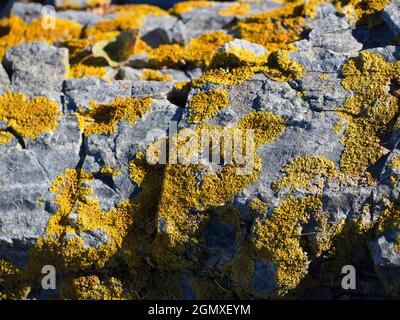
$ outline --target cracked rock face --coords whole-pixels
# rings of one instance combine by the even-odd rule
[[[0,287],[0,298],[13,299],[171,299],[287,299],[398,298],[400,291],[400,173],[399,128],[400,58],[398,42],[400,8],[398,1],[362,1],[360,6],[341,8],[342,1],[266,1],[178,2],[169,11],[150,5],[110,5],[110,1],[70,1],[56,1],[58,28],[50,32],[40,28],[42,4],[15,3],[8,18],[2,19],[0,81],[0,284],[10,280],[7,272],[16,273],[11,283]],[[50,294],[40,286],[40,267],[50,264],[59,272],[59,288]],[[342,267],[354,265],[358,287],[350,292],[341,287]],[[243,157],[252,163],[251,170],[243,174]],[[213,162],[210,152],[216,150],[220,160]],[[203,131],[211,140],[203,144]]]

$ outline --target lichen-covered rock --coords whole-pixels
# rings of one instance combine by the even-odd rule
[[[42,4],[15,3],[10,16],[0,20],[0,55],[5,56],[0,70],[0,299],[171,299],[332,299],[399,296],[400,262],[400,129],[398,20],[398,1],[267,1],[180,1],[167,10],[148,4],[110,5],[110,1],[56,1],[57,29],[43,28]],[[57,289],[50,294],[40,286],[42,265],[54,265],[58,273]],[[355,266],[357,289],[349,291],[341,287],[342,267],[348,265]]]

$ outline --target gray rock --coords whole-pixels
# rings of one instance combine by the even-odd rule
[[[387,291],[393,294],[397,295],[399,291],[398,280],[400,276],[400,254],[395,250],[394,243],[396,239],[399,234],[399,230],[389,230],[384,234],[376,237],[369,242],[369,248],[374,264],[375,271],[384,285]]]
[[[11,82],[13,91],[27,93],[28,96],[42,95],[59,101],[60,92],[62,88],[62,84],[66,75],[68,63],[68,50],[65,48],[57,48],[49,45],[43,42],[34,42],[12,47],[6,52],[3,63],[7,71],[11,76]]]
[[[57,12],[57,18],[68,20],[71,20],[79,23],[83,25],[84,26],[92,26],[104,20],[105,19],[93,12],[89,11],[67,10],[63,11],[61,11]]]
[[[151,97],[155,99],[167,99],[168,95],[171,91],[173,87],[173,82],[155,81],[132,81],[132,96],[137,98],[146,97]]]
[[[139,36],[149,45],[154,48],[156,48],[162,44],[167,44],[175,42],[175,37],[172,31],[173,27],[177,21],[176,17],[165,15],[157,16],[151,15],[146,16],[146,21],[143,25],[139,30]]]
[[[85,145],[87,149],[86,154],[92,157],[91,161],[95,160],[100,165],[104,165],[116,168],[124,173],[128,172],[129,161],[134,159],[135,154],[139,151],[144,151],[149,143],[153,143],[156,139],[166,135],[171,121],[176,121],[181,111],[178,107],[165,100],[154,100],[149,112],[146,114],[134,124],[130,125],[124,121],[118,124],[116,133],[112,136],[106,135],[89,135],[86,139]]]
[[[16,16],[20,17],[28,24],[30,24],[33,20],[38,19],[41,15],[42,10],[43,6],[39,3],[25,3],[17,2],[13,4],[10,14]]]
[[[49,200],[48,189],[51,183],[44,169],[31,150],[21,150],[19,151],[11,151],[7,153],[0,153],[0,256],[5,259],[14,261],[19,265],[23,265],[26,261],[26,250],[33,245],[38,237],[44,235],[46,226],[52,212],[47,211],[46,204]],[[20,257],[25,259],[18,260]]]
[[[56,129],[53,133],[44,133],[34,140],[29,139],[25,139],[25,147],[35,153],[37,161],[39,162],[46,174],[49,180],[53,181],[57,176],[64,172],[66,168],[76,168],[80,160],[80,151],[82,140],[82,135],[77,125],[77,121],[75,115],[66,115],[62,116]]]
[[[385,22],[396,37],[400,35],[400,1],[398,0],[392,0],[386,7],[383,12],[384,13],[383,17]]]
[[[74,112],[80,107],[86,110],[89,108],[89,102],[93,100],[99,103],[109,103],[115,100],[115,96],[126,97],[131,96],[131,83],[128,81],[116,81],[110,82],[94,77],[86,77],[79,79],[69,79],[64,82],[64,91],[65,97],[64,108],[66,112]]]
[[[102,210],[107,211],[116,207],[116,205],[124,199],[121,195],[116,192],[108,185],[100,180],[96,179],[91,181],[84,183],[84,186],[92,189],[93,193],[90,198],[99,200],[99,205]]]

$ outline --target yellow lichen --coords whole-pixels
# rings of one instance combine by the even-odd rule
[[[207,8],[215,6],[218,3],[211,1],[183,1],[185,2],[180,2],[175,4],[173,8],[169,9],[172,14],[179,15],[190,11],[197,8]]]
[[[157,67],[165,66],[166,67],[175,67],[180,66],[186,63],[191,63],[197,66],[208,66],[211,62],[211,60],[217,49],[217,48],[233,39],[233,37],[221,31],[206,33],[196,38],[191,39],[189,43],[185,48],[177,44],[170,44],[162,45],[155,49],[151,50],[148,56],[150,63]]]
[[[149,69],[144,69],[142,74],[141,76],[141,80],[152,81],[172,81],[172,76],[168,74],[165,74],[157,70]]]
[[[290,290],[295,288],[305,276],[307,272],[307,255],[300,244],[300,238],[302,229],[301,224],[307,223],[311,212],[319,212],[322,208],[322,203],[320,199],[315,197],[305,197],[301,199],[297,199],[292,196],[288,196],[273,210],[271,218],[265,221],[258,221],[255,231],[253,242],[259,257],[276,265],[276,281],[278,285],[277,295],[284,295]]]
[[[380,157],[384,155],[384,151],[379,140],[383,134],[391,130],[390,125],[395,118],[399,110],[398,100],[395,93],[390,92],[388,89],[392,81],[398,83],[399,79],[398,77],[400,64],[397,63],[393,65],[385,61],[381,56],[367,52],[362,52],[360,56],[349,60],[343,68],[343,72],[344,78],[342,82],[345,89],[354,92],[354,95],[348,98],[342,108],[337,110],[340,117],[347,121],[345,135],[341,140],[345,147],[341,160],[341,170],[347,174],[356,175],[366,170],[368,166],[375,163]]]
[[[222,9],[218,12],[219,15],[224,16],[235,16],[239,17],[244,16],[251,10],[251,6],[247,3],[235,3],[226,8]]]
[[[9,300],[24,299],[30,291],[30,287],[26,283],[24,279],[23,274],[15,265],[0,258],[0,300]]]
[[[370,25],[376,24],[378,21],[379,15],[384,8],[389,4],[391,0],[337,0],[337,6],[340,11],[344,12],[349,20]]]
[[[60,113],[58,104],[45,97],[35,97],[29,100],[28,101],[24,94],[17,93],[7,92],[0,97],[0,120],[6,121],[9,127],[13,129],[18,134],[22,136],[34,139],[44,132],[51,132],[55,130],[57,126]]]
[[[320,156],[308,156],[306,157],[299,157],[295,159],[289,164],[282,169],[282,171],[286,176],[277,180],[273,184],[273,188],[278,191],[283,188],[294,189],[305,189],[309,191],[313,190],[313,184],[316,184],[315,188],[320,192],[322,191],[324,180],[336,177],[338,174],[337,170],[333,162]],[[317,177],[319,181],[315,181]]]
[[[130,211],[131,209],[129,201],[124,201],[118,204],[116,208],[106,211],[100,210],[99,200],[92,198],[93,190],[85,185],[93,179],[92,175],[81,170],[67,169],[64,173],[57,177],[50,189],[50,191],[56,194],[55,200],[58,207],[57,212],[50,218],[46,230],[46,236],[38,239],[36,246],[32,252],[28,269],[31,276],[38,272],[38,268],[44,260],[53,265],[59,270],[80,270],[89,269],[96,265],[100,269],[121,244],[131,223]],[[107,236],[107,241],[97,247],[84,246],[84,241],[81,236],[83,232],[90,232],[101,229]],[[76,219],[74,223],[71,222],[71,214],[76,214]],[[70,238],[65,238],[68,234]]]
[[[71,285],[62,287],[62,293],[63,297],[70,299],[87,300],[119,300],[132,299],[131,295],[125,293],[121,281],[114,277],[111,277],[104,280],[100,280],[98,276],[92,275],[90,276],[84,276],[73,279]]]
[[[119,175],[123,173],[119,170],[115,168],[108,166],[102,166],[100,169],[100,173],[108,175],[114,177]]]
[[[80,78],[89,76],[94,77],[102,78],[106,76],[107,72],[105,68],[100,66],[90,66],[83,64],[76,64],[69,67],[68,72],[66,77],[69,78]]]
[[[137,98],[125,97],[127,98],[116,97],[112,103],[99,104],[94,101],[89,102],[89,110],[85,111],[81,110],[77,113],[78,121],[81,130],[86,134],[111,134],[115,133],[116,127],[119,122],[124,120],[131,124],[133,124],[141,117],[150,110],[152,102],[152,98]]]
[[[83,27],[82,25],[74,21],[55,18],[55,28],[46,28],[46,23],[45,17],[34,20],[27,28],[25,34],[25,39],[27,42],[44,41],[52,44],[58,41],[62,41],[67,39],[71,37],[74,38],[79,38],[81,34]]]
[[[13,135],[11,133],[4,131],[0,130],[0,145],[2,144],[6,144],[10,142],[13,138]]]
[[[267,76],[277,81],[287,81],[297,79],[303,77],[305,74],[304,66],[290,59],[290,51],[286,50],[278,50],[259,60],[260,65],[249,66],[249,62],[245,60],[239,60],[236,55],[234,61],[225,60],[225,65],[230,66],[231,67],[220,67],[221,56],[217,53],[216,62],[211,64],[211,65],[199,78],[192,80],[191,84],[196,87],[200,87],[209,82],[218,84],[233,85],[241,83],[252,78],[255,73],[263,73]]]
[[[304,29],[304,18],[315,15],[315,7],[317,3],[322,2],[319,0],[314,0],[310,1],[295,1],[288,3],[282,8],[252,15],[237,24],[237,28],[239,33],[239,37],[243,39],[263,45],[268,50],[274,51],[283,47],[288,44],[299,40],[301,34]]]
[[[259,213],[265,213],[268,208],[268,204],[264,202],[258,198],[255,198],[250,202],[248,206],[250,209]]]
[[[199,164],[166,164],[162,193],[160,198],[158,216],[165,219],[168,232],[168,244],[174,248],[185,243],[198,227],[205,215],[191,215],[189,211],[194,210],[203,211],[211,207],[220,206],[231,199],[236,193],[257,180],[262,164],[260,157],[256,153],[250,156],[254,164],[247,174],[238,174],[238,168],[244,167],[234,161],[224,166],[221,170],[214,173],[201,173],[205,168]],[[208,130],[213,137],[224,132],[232,135],[238,130],[242,131],[248,129],[255,130],[255,147],[273,141],[284,130],[284,123],[282,119],[267,112],[255,112],[247,115],[240,122],[237,129],[202,125],[198,127],[193,134],[198,137],[203,130]],[[179,131],[175,143],[180,154],[180,146],[185,139],[185,135],[181,136]],[[199,151],[194,150],[195,153],[210,147],[209,142],[202,141]],[[196,178],[199,174],[204,176],[200,185],[196,182]],[[226,143],[225,136],[221,142]],[[217,148],[223,146],[218,144]]]
[[[192,97],[192,98],[189,102],[189,109],[190,115],[188,121],[191,123],[201,123],[208,119],[213,117],[217,115],[221,109],[226,108],[229,104],[229,99],[228,92],[223,89],[213,89],[207,92],[200,92]]]
[[[24,21],[19,17],[15,16],[11,16],[7,18],[0,19],[0,58],[3,58],[7,50],[11,47],[19,44],[23,42],[24,38],[24,34],[27,27]]]

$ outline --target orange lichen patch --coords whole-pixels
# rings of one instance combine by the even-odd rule
[[[239,17],[244,16],[249,13],[251,9],[251,5],[247,3],[235,3],[228,7],[220,10],[218,13],[219,15],[224,16],[235,16]]]
[[[365,23],[371,25],[378,23],[379,17],[381,12],[392,0],[338,0],[337,3],[338,10],[345,13],[347,18],[353,21],[361,23]]]
[[[304,18],[315,14],[315,6],[322,0],[313,0],[308,2],[302,1],[296,1],[288,3],[282,8],[269,11],[268,12],[255,14],[238,23],[237,28],[240,38],[263,45],[267,50],[274,51],[283,47],[288,44],[299,40],[304,27]]]
[[[273,184],[273,188],[278,191],[283,188],[294,189],[305,189],[309,191],[313,190],[313,184],[316,184],[315,188],[321,193],[324,181],[324,180],[333,178],[337,176],[338,172],[333,162],[320,156],[308,156],[306,157],[299,157],[295,159],[289,164],[282,169],[282,171],[286,176],[277,180]]]
[[[30,288],[26,283],[24,279],[23,274],[15,265],[0,258],[0,300],[9,300],[24,299],[29,294]]]
[[[399,84],[399,73],[400,63],[392,64],[385,61],[381,56],[367,52],[362,52],[359,57],[350,59],[343,68],[343,72],[344,78],[342,82],[345,89],[354,92],[354,95],[347,99],[343,108],[337,110],[340,117],[347,121],[345,133],[341,140],[345,147],[341,160],[341,170],[345,173],[353,175],[359,174],[365,171],[369,165],[374,164],[380,157],[384,155],[384,150],[381,145],[380,139],[383,134],[392,130],[392,124],[399,110],[399,105],[396,92],[391,93],[388,89],[392,81]]]
[[[22,43],[27,26],[23,20],[19,17],[15,16],[11,16],[7,18],[0,19],[0,58],[2,59],[9,47],[17,45]]]
[[[312,212],[319,212],[322,208],[322,203],[320,199],[315,197],[305,197],[301,199],[297,199],[292,196],[287,196],[273,211],[270,219],[263,221],[259,220],[255,228],[254,237],[252,241],[258,257],[276,265],[276,281],[278,285],[277,291],[278,295],[284,295],[289,291],[297,286],[307,273],[307,255],[300,243],[300,238],[302,230],[302,224],[307,223]]]
[[[25,41],[27,42],[44,41],[52,44],[56,42],[65,40],[70,37],[75,38],[79,38],[81,34],[83,27],[82,25],[74,21],[55,18],[55,28],[46,28],[46,22],[45,18],[40,18],[33,21],[27,28],[25,34]]]
[[[104,67],[96,66],[90,66],[83,64],[76,64],[69,67],[67,75],[67,78],[80,78],[88,76],[96,77],[101,78],[105,77],[107,73],[106,69]]]
[[[191,123],[201,123],[208,119],[217,115],[221,109],[226,108],[229,104],[229,99],[228,92],[223,89],[213,89],[207,92],[200,92],[194,96],[192,98],[189,102],[189,109],[190,115],[188,121]]]
[[[175,15],[179,15],[197,8],[208,8],[213,7],[218,3],[211,1],[183,1],[185,2],[180,2],[175,4],[173,8],[170,9],[170,12]]]
[[[149,69],[144,69],[142,74],[140,78],[141,80],[152,81],[172,81],[172,76],[168,74],[165,74],[157,70]]]
[[[180,66],[186,63],[192,63],[198,66],[208,66],[218,47],[234,39],[233,37],[221,31],[217,31],[204,34],[191,40],[189,44],[185,47],[183,47],[177,44],[172,44],[162,45],[150,52],[148,57],[151,64],[158,67],[164,66],[169,67],[173,67]]]
[[[60,116],[59,105],[45,97],[35,97],[29,100],[27,100],[24,94],[8,92],[0,96],[0,120],[6,121],[9,127],[13,129],[18,134],[22,136],[34,139],[44,132],[51,132],[56,129],[58,122],[58,117]]]
[[[119,122],[124,120],[131,124],[133,124],[141,117],[150,110],[152,102],[152,98],[139,98],[125,97],[127,98],[116,97],[114,101],[110,103],[98,104],[94,101],[90,102],[88,111],[80,110],[77,114],[79,126],[85,134],[111,134],[115,133],[116,127]]]

